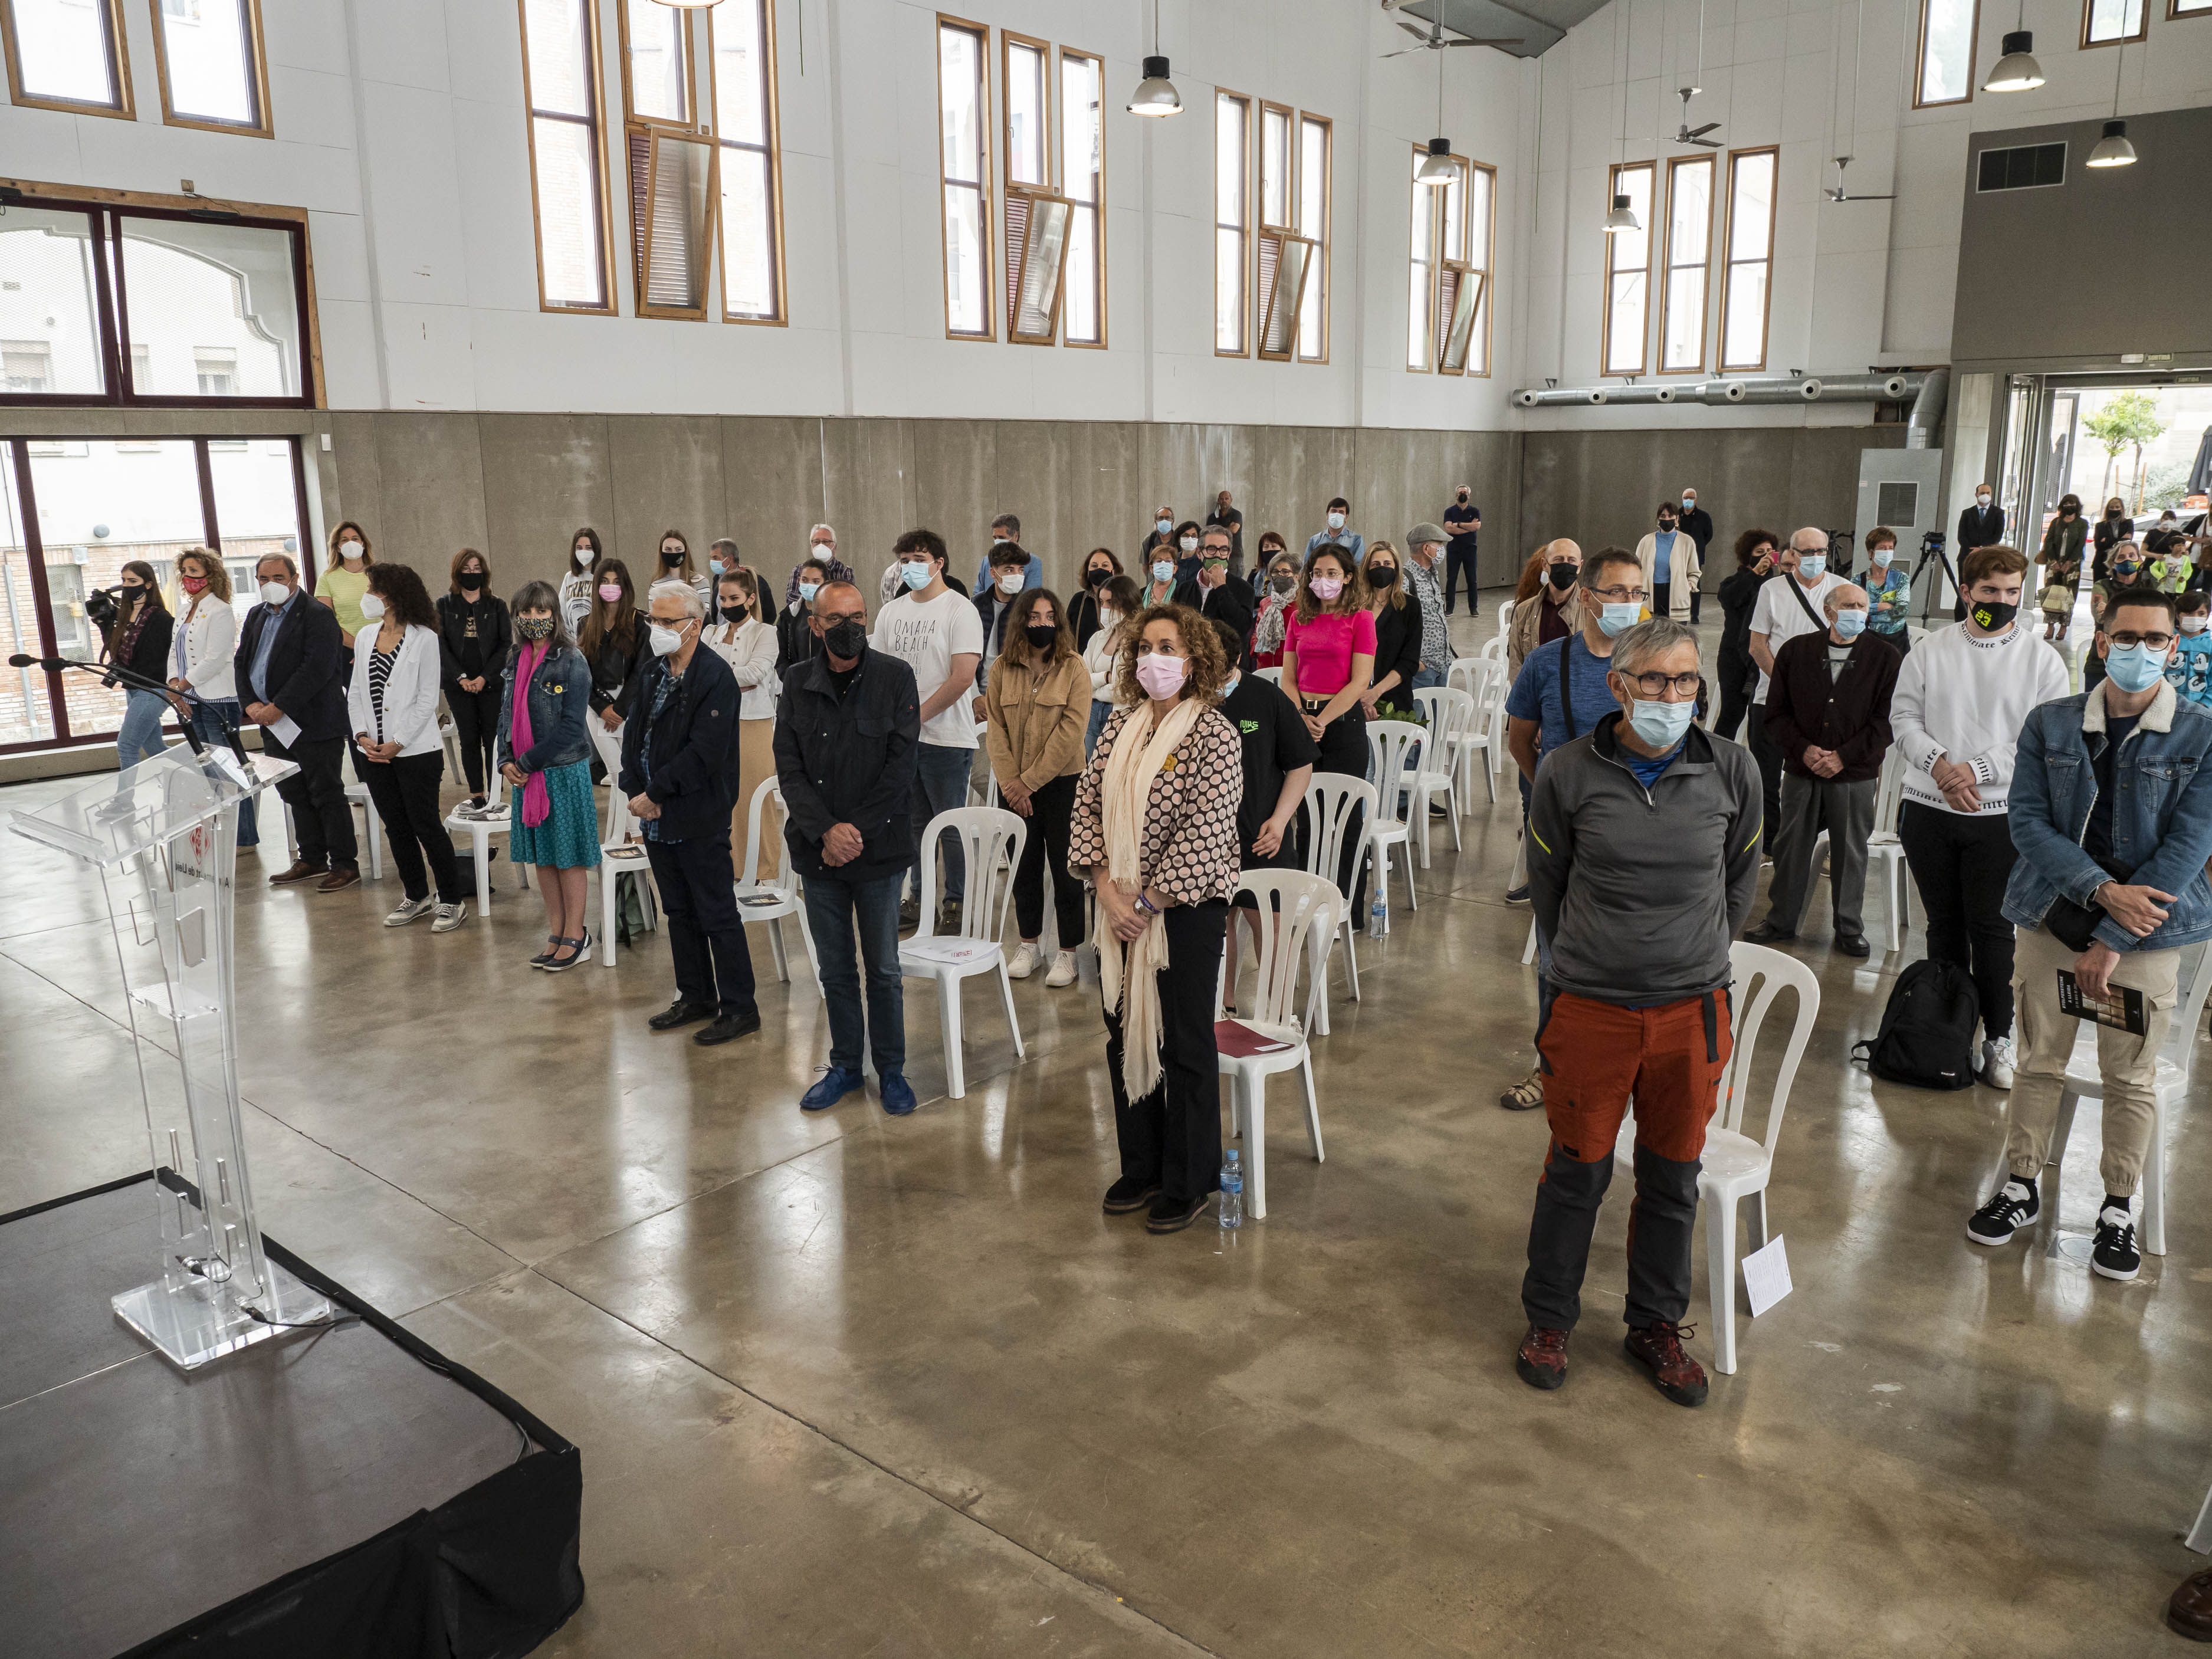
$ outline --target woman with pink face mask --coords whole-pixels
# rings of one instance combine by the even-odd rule
[[[1378,632],[1364,583],[1352,555],[1331,544],[1309,553],[1292,611],[1285,625],[1280,685],[1299,710],[1309,734],[1320,748],[1316,771],[1365,779],[1370,759],[1362,701],[1374,678]],[[1357,811],[1344,832],[1343,852],[1336,878],[1358,917],[1365,915],[1365,875],[1358,855],[1364,828]],[[1302,812],[1297,820],[1299,867],[1309,867],[1307,817]]]
[[[1111,714],[1082,774],[1071,816],[1066,866],[1091,874],[1097,894],[1096,933],[1121,1176],[1105,1193],[1103,1207],[1109,1216],[1148,1210],[1147,1231],[1173,1233],[1196,1220],[1217,1188],[1222,1156],[1213,1010],[1229,898],[1239,877],[1237,808],[1243,788],[1242,738],[1216,707],[1232,668],[1218,631],[1194,609],[1174,605],[1149,607],[1134,617],[1116,668],[1123,704]]]
[[[599,562],[592,606],[578,634],[577,645],[590,668],[593,682],[589,699],[592,713],[609,732],[618,729],[629,714],[646,653],[648,630],[640,617],[635,586],[623,560],[610,557]]]

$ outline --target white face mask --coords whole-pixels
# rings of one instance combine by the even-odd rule
[[[1003,533],[994,532],[992,538],[992,545],[996,546],[1002,544],[1007,541],[1008,538]]]
[[[1199,538],[1187,536],[1180,538],[1178,544],[1182,551],[1187,554],[1195,552],[1199,546]]]
[[[2179,627],[2184,633],[2193,635],[2204,632],[2211,618],[2203,613],[2179,617]]]
[[[349,539],[339,542],[337,550],[341,557],[349,560],[357,560],[363,556],[362,544],[357,540]]]
[[[382,618],[386,613],[385,602],[373,592],[363,596],[359,604],[358,608],[364,619],[377,620]]]
[[[1020,592],[1025,580],[1024,574],[1019,570],[1011,570],[1003,573],[997,578],[997,586],[1000,592],[1011,596]]]
[[[1990,504],[1992,497],[1990,492],[1977,492],[1976,499],[1978,505],[1986,507]]]
[[[593,556],[592,550],[588,545],[575,547],[572,553],[573,559],[579,567],[587,567],[592,563]]]
[[[1333,511],[1327,515],[1327,524],[1331,530],[1341,530],[1346,523],[1346,516],[1344,513]]]
[[[650,646],[656,656],[665,657],[672,654],[680,649],[683,641],[682,625],[672,628],[656,622],[650,626]]]
[[[263,581],[258,589],[263,602],[273,608],[283,605],[291,594],[292,589],[284,584],[274,581]]]

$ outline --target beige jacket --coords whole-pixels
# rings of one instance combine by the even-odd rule
[[[1538,645],[1540,612],[1545,596],[1541,591],[1529,599],[1516,603],[1509,623],[1506,651],[1509,680],[1517,676],[1522,663]],[[1580,633],[1583,624],[1582,589],[1578,584],[1570,589],[1559,611],[1571,633]]]
[[[1041,674],[1003,654],[994,665],[986,690],[987,746],[994,777],[1002,782],[1014,777],[1031,790],[1084,769],[1084,739],[1092,702],[1091,674],[1079,657],[1070,655]]]
[[[1701,567],[1696,544],[1686,533],[1678,530],[1670,559],[1670,614],[1674,619],[1687,622],[1690,614],[1691,597],[1701,580]],[[1656,551],[1656,532],[1644,535],[1635,551],[1642,568],[1642,583],[1648,594],[1653,592]]]

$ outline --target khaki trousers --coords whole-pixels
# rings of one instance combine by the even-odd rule
[[[738,789],[732,816],[731,850],[734,878],[743,880],[751,794],[765,779],[774,776],[776,770],[773,750],[775,723],[773,717],[739,720]],[[762,839],[757,880],[764,884],[774,881],[780,872],[782,842],[782,816],[771,803],[763,806]]]
[[[2060,1106],[2063,1079],[2082,1022],[2061,1012],[2057,973],[2072,969],[2078,955],[2044,930],[2021,927],[2017,933],[2013,986],[2015,996],[2018,1061],[2008,1101],[2007,1154],[2010,1172],[2024,1179],[2035,1179],[2046,1164]],[[2154,1069],[2178,994],[2179,949],[2122,954],[2110,977],[2112,986],[2134,988],[2143,993],[2148,1030],[2142,1036],[2095,1024],[2099,1072],[2103,1084],[2101,1173],[2106,1192],[2117,1197],[2135,1194],[2155,1121]]]

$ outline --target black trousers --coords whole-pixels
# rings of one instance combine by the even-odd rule
[[[1228,908],[1224,901],[1170,907],[1158,923],[1166,930],[1169,963],[1156,976],[1161,1007],[1161,1080],[1147,1096],[1130,1102],[1122,1077],[1122,1026],[1117,1010],[1106,1009],[1107,1053],[1122,1175],[1149,1185],[1158,1181],[1166,1199],[1185,1201],[1217,1190],[1222,1158],[1218,1060],[1212,1017]]]
[[[647,852],[667,924],[678,996],[688,1003],[729,1014],[755,1009],[755,980],[744,927],[733,892],[729,836],[726,830],[671,843],[647,841]]]
[[[1454,550],[1448,540],[1445,561],[1446,574],[1443,592],[1446,615],[1453,614],[1455,585],[1462,571],[1465,576],[1468,610],[1471,614],[1476,611],[1478,605],[1477,574],[1477,548],[1470,545],[1464,552]]]
[[[475,693],[465,692],[456,683],[447,687],[447,702],[453,718],[464,773],[471,795],[484,795],[489,777],[495,771],[495,755],[500,719],[501,694],[497,676],[487,672],[483,690]]]
[[[1700,1161],[1673,1161],[1639,1143],[1634,1150],[1635,1191],[1630,1220],[1626,1322],[1633,1328],[1663,1321],[1679,1324],[1687,1310],[1692,1280],[1692,1243]],[[1547,1158],[1532,1216],[1522,1295],[1524,1311],[1533,1324],[1571,1330],[1579,1321],[1579,1286],[1586,1273],[1595,1221],[1613,1175],[1616,1159],[1611,1152],[1587,1163],[1559,1155],[1556,1144]]]
[[[1049,862],[1060,950],[1073,950],[1084,939],[1084,890],[1080,879],[1069,874],[1066,861],[1073,805],[1080,775],[1070,773],[1034,790],[1023,851],[1014,875],[1014,897],[1019,935],[1025,939],[1041,939],[1044,903],[1043,884],[1046,865]]]
[[[1717,654],[1715,677],[1720,698],[1719,713],[1713,731],[1717,735],[1733,740],[1750,708],[1757,671],[1756,665],[1746,648],[1724,645]]]
[[[1366,718],[1358,702],[1322,729],[1316,771],[1366,780],[1371,759],[1365,731]],[[1364,808],[1354,808],[1344,829],[1336,882],[1351,902],[1356,926],[1365,920],[1367,873],[1358,857],[1364,830]],[[1310,868],[1311,837],[1315,829],[1302,809],[1293,821],[1297,838],[1296,845],[1298,868]]]
[[[1690,595],[1690,614],[1689,620],[1693,626],[1699,623],[1702,595],[1702,587],[1693,586]]]
[[[1753,702],[1748,710],[1748,744],[1760,771],[1763,799],[1762,853],[1771,858],[1778,841],[1781,819],[1780,798],[1783,757],[1779,746],[1767,735],[1765,719],[1765,708],[1764,702]]]
[[[1671,617],[1671,580],[1668,581],[1656,581],[1652,584],[1649,601],[1651,615],[1656,618],[1667,618]]]
[[[2011,1034],[2015,1004],[2011,986],[2014,954],[2014,930],[2000,908],[2016,855],[2006,813],[1986,813],[1968,817],[1907,799],[1899,814],[1899,834],[1907,863],[1928,914],[1928,955],[1932,959],[1954,963],[1967,971],[1978,992],[1985,1036],[1996,1039]]]
[[[341,768],[347,738],[303,739],[289,748],[266,726],[262,728],[264,751],[295,763],[300,770],[276,785],[280,798],[292,809],[298,860],[312,868],[357,869],[358,849]]]
[[[415,757],[399,757],[387,763],[360,762],[361,775],[382,824],[408,900],[416,902],[428,895],[429,879],[434,879],[439,902],[453,904],[468,896],[459,874],[456,854],[440,811],[439,793],[443,765],[443,753],[435,751]]]

